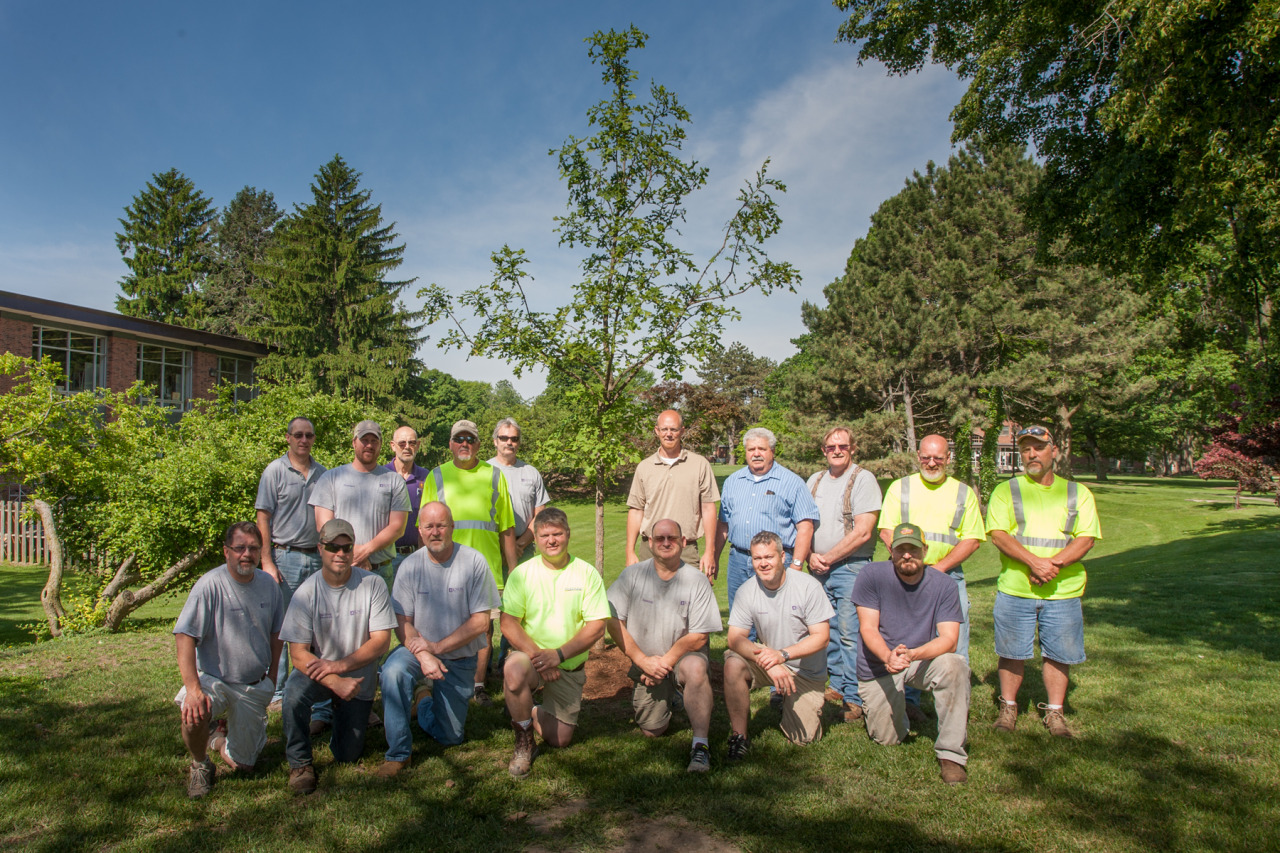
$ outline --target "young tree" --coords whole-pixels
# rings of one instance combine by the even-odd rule
[[[221,215],[214,230],[215,250],[212,271],[205,281],[201,294],[201,327],[218,334],[248,336],[266,321],[260,290],[267,285],[258,272],[267,259],[267,253],[274,240],[274,230],[282,215],[271,192],[247,186],[239,191]]]
[[[125,210],[126,216],[118,220],[124,231],[115,235],[117,246],[130,272],[119,283],[123,295],[116,299],[117,310],[127,315],[183,325],[195,325],[198,320],[197,293],[213,265],[212,230],[218,217],[211,201],[197,189],[192,181],[176,169],[153,175],[146,187]]]
[[[538,310],[530,303],[525,252],[505,246],[493,255],[495,273],[491,283],[453,297],[437,286],[422,290],[432,321],[449,318],[455,326],[444,337],[443,345],[509,361],[517,377],[530,368],[547,367],[573,384],[565,396],[569,413],[552,436],[540,436],[539,449],[584,467],[596,494],[596,566],[602,568],[604,490],[617,468],[638,460],[638,452],[622,437],[640,432],[644,408],[636,399],[642,371],[649,370],[675,380],[688,363],[700,361],[717,349],[724,321],[738,315],[729,300],[751,290],[793,289],[799,274],[790,264],[770,261],[762,244],[781,227],[772,193],[786,188],[766,175],[767,162],[740,193],[719,247],[703,264],[673,242],[686,216],[685,198],[706,184],[707,168],[680,158],[690,116],[671,91],[653,82],[647,101],[637,100],[629,54],[643,47],[648,37],[633,26],[625,32],[597,32],[588,39],[590,60],[600,66],[609,96],[588,110],[588,123],[596,131],[587,138],[572,137],[552,152],[569,192],[568,212],[556,220],[561,245],[584,250],[580,279],[574,285],[571,303],[551,311]],[[458,315],[463,308],[475,314],[479,325],[469,332]]]
[[[402,290],[415,280],[393,281],[386,277],[402,263],[404,244],[395,245],[394,223],[383,224],[381,205],[370,204],[370,191],[359,188],[359,175],[337,155],[317,172],[312,186],[313,202],[300,206],[280,223],[259,274],[270,284],[259,290],[268,318],[259,336],[280,349],[259,363],[259,375],[290,382],[308,376],[322,392],[342,394],[371,403],[385,403],[400,395],[409,376],[422,369],[414,354],[421,341],[421,312],[410,312],[398,300]]]
[[[1235,481],[1234,509],[1239,510],[1242,492],[1258,493],[1273,492],[1275,488],[1270,467],[1260,460],[1250,457],[1239,451],[1215,441],[1209,445],[1203,456],[1194,463],[1194,470],[1201,479],[1227,479]],[[1275,498],[1280,507],[1280,494]]]

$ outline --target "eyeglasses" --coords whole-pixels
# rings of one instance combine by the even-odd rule
[[[330,553],[351,553],[354,548],[354,544],[327,543],[323,543],[323,548]]]
[[[921,463],[936,463],[940,464],[947,462],[947,457],[943,456],[937,456],[919,455],[918,458]]]
[[[461,444],[475,444],[478,440],[475,436],[465,435],[457,436],[451,439],[453,442]]]
[[[826,453],[843,452],[848,452],[851,448],[851,444],[828,444],[823,447],[823,451]]]
[[[517,435],[498,435],[497,439],[502,442],[519,443],[521,438]]]
[[[262,549],[260,545],[227,545],[226,548],[231,551],[238,554],[261,552]]]
[[[306,439],[314,439],[317,435],[313,432],[297,432],[288,434],[293,438],[299,440]]]
[[[415,447],[419,445],[419,440],[412,440],[410,441],[405,441],[393,442],[393,446],[404,449],[404,448]]]
[[[656,535],[650,537],[650,541],[657,544],[669,544],[667,543],[679,544],[683,537],[670,535],[660,536]]]

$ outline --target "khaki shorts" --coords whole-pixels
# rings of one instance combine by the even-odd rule
[[[553,681],[544,681],[539,673],[534,671],[537,681],[533,687],[542,687],[541,709],[566,725],[575,726],[581,709],[581,701],[586,679],[585,667],[574,671],[560,670],[560,677]]]
[[[658,731],[664,729],[669,723],[672,715],[671,708],[671,700],[677,692],[683,691],[685,685],[679,675],[681,664],[690,657],[700,658],[706,663],[707,657],[704,652],[692,652],[682,657],[670,674],[658,685],[650,687],[638,682],[634,686],[632,700],[634,720],[640,728],[647,731]]]
[[[793,673],[796,692],[783,698],[781,728],[785,736],[794,743],[804,745],[820,739],[823,733],[821,716],[823,712],[825,683]],[[753,676],[753,686],[760,687],[774,684],[769,675],[752,660],[747,659],[730,649],[725,651],[725,660],[733,656],[746,664]]]
[[[227,721],[227,751],[238,764],[252,766],[266,743],[267,709],[275,690],[275,684],[265,677],[255,685],[230,684],[203,673],[199,675],[202,690],[211,701],[210,721],[226,715]],[[184,685],[173,699],[180,709],[187,692]]]

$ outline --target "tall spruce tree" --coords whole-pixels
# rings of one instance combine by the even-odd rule
[[[129,272],[119,283],[123,295],[116,298],[117,310],[126,315],[186,325],[198,325],[199,303],[196,295],[212,267],[213,253],[212,232],[217,216],[211,201],[198,190],[192,181],[175,168],[155,175],[125,209],[126,216],[119,219],[123,231],[116,234],[116,243]]]
[[[201,294],[201,327],[220,334],[249,336],[267,321],[260,291],[267,284],[259,273],[274,238],[274,229],[282,215],[271,192],[245,186],[236,195],[223,212],[215,228],[215,253],[213,270],[205,281]]]
[[[417,279],[394,281],[386,277],[402,263],[404,244],[396,245],[394,223],[383,223],[381,206],[370,203],[370,191],[359,188],[360,175],[338,155],[319,169],[312,186],[313,203],[295,206],[295,211],[281,222],[260,273],[269,284],[260,291],[268,317],[259,336],[280,349],[260,363],[260,375],[286,382],[310,376],[318,389],[370,402],[387,402],[399,396],[409,376],[422,368],[414,355],[421,340],[421,312],[410,312],[397,299],[403,289]]]

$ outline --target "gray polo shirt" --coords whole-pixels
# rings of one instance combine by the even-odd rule
[[[761,643],[775,650],[794,644],[809,636],[808,626],[829,620],[836,614],[821,584],[806,573],[788,569],[781,588],[769,591],[761,585],[758,577],[751,578],[738,589],[729,619],[729,626],[750,630],[754,625]],[[825,681],[827,677],[826,647],[810,655],[793,659],[784,664],[794,672],[811,679]]]
[[[486,558],[473,548],[455,544],[451,557],[443,564],[434,562],[425,546],[405,559],[395,576],[392,598],[392,605],[396,614],[407,617],[419,633],[430,642],[438,642],[451,634],[475,613],[492,611],[502,605]],[[466,645],[449,652],[445,658],[450,660],[474,657],[487,641],[483,633]]]
[[[627,567],[608,589],[608,598],[613,615],[623,622],[641,650],[648,655],[663,655],[682,637],[690,633],[718,633],[723,627],[713,588],[701,571],[683,563],[672,579],[665,581],[660,578],[651,558]],[[700,653],[706,655],[705,646]]]
[[[371,472],[364,472],[349,463],[326,472],[317,483],[309,501],[310,506],[330,509],[336,518],[348,521],[356,532],[356,544],[367,543],[376,537],[388,524],[391,512],[411,512],[409,493],[402,477],[397,473],[380,467]],[[380,564],[395,557],[395,541],[370,557],[371,563]]]
[[[256,569],[250,584],[242,584],[232,577],[224,564],[202,575],[194,585],[176,622],[173,633],[191,636],[196,640],[197,665],[200,672],[231,684],[255,684],[265,677],[272,662],[270,650],[271,637],[281,630],[284,611],[283,598],[278,584],[263,571]]]
[[[286,454],[269,463],[260,479],[254,508],[271,514],[272,543],[297,548],[315,548],[319,542],[314,517],[314,511],[308,502],[319,479],[328,470],[313,458],[307,475],[292,466]]]
[[[307,644],[315,655],[325,660],[336,661],[355,653],[369,638],[372,631],[395,629],[397,623],[385,582],[381,577],[354,566],[347,583],[335,589],[325,581],[323,572],[317,572],[306,579],[294,594],[286,614],[279,636],[286,642]],[[373,700],[378,684],[378,659],[363,667],[347,673],[346,677],[364,677],[357,699]]]

